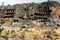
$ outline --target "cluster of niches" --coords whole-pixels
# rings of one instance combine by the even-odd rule
[[[20,22],[20,19],[16,18],[14,18],[13,17],[12,22]]]
[[[15,10],[13,9],[4,9],[4,13],[3,18],[14,18],[14,16]]]
[[[9,10],[5,10],[8,12],[14,12],[14,9],[7,9]]]

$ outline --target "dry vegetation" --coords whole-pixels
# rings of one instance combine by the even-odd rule
[[[25,38],[31,38],[36,39],[43,38],[47,37],[45,38],[49,38],[53,40],[58,39],[60,38],[60,31],[59,33],[60,29],[60,28],[56,27],[51,30],[45,29],[32,28],[23,28],[19,30],[14,29],[16,30],[11,30],[3,29],[1,32],[1,36],[0,34],[1,37],[5,37],[10,38],[8,37],[13,37],[16,36],[14,37]]]

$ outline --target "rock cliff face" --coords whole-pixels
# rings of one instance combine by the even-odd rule
[[[56,2],[56,1],[42,2],[42,3],[24,3],[24,4],[16,4],[17,5],[7,6],[5,7],[5,9],[8,9],[8,8],[11,9],[12,8],[12,9],[15,9],[15,14],[17,14],[14,16],[20,17],[24,15],[24,10],[25,8],[28,9],[28,13],[27,13],[30,18],[32,14],[33,15],[34,13],[38,13],[40,11],[40,13],[47,13],[48,16],[50,16],[51,12],[53,13],[53,15],[56,15],[56,16],[60,14],[59,12],[60,12],[60,8],[59,7],[60,7],[60,3]],[[57,14],[57,15],[56,14]]]
[[[52,7],[52,10],[54,18],[60,18],[60,8],[54,7]]]
[[[46,17],[47,20],[45,21],[49,23],[46,24],[51,23],[49,25],[53,23],[53,25],[55,25],[59,24],[60,26],[60,20],[59,22],[60,16],[60,3],[59,3],[55,1],[48,1],[50,2],[46,2],[40,3],[42,4],[38,6],[40,7],[38,8],[41,14],[42,13],[46,14],[47,18]]]
[[[51,1],[47,2],[37,3],[29,3],[17,4],[10,6],[4,6],[6,7],[2,10],[9,9],[14,9],[14,18],[20,18],[24,16],[25,14],[24,8],[25,9],[27,9],[26,17],[28,18],[34,19],[35,16],[37,20],[38,19],[44,19],[44,21],[50,21],[48,20],[53,21],[54,21],[54,18],[58,18],[59,20],[60,16],[60,3],[59,3],[55,1]],[[3,10],[3,12],[2,15],[4,12]],[[36,15],[34,14],[37,13]],[[27,16],[28,16],[29,17],[27,17]],[[49,18],[50,18],[50,19],[49,20]]]
[[[41,3],[41,5],[43,9],[42,8],[43,12],[45,11],[48,15],[49,13],[54,15],[53,18],[54,16],[57,17],[57,15],[60,15],[59,11],[60,13],[60,4],[58,2],[54,1],[48,1],[50,2],[45,2]]]

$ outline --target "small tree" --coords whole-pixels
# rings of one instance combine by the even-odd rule
[[[1,38],[1,33],[3,30],[4,29],[0,27],[0,36]]]

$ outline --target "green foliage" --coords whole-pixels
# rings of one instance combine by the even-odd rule
[[[4,28],[0,28],[0,34],[2,32]]]

